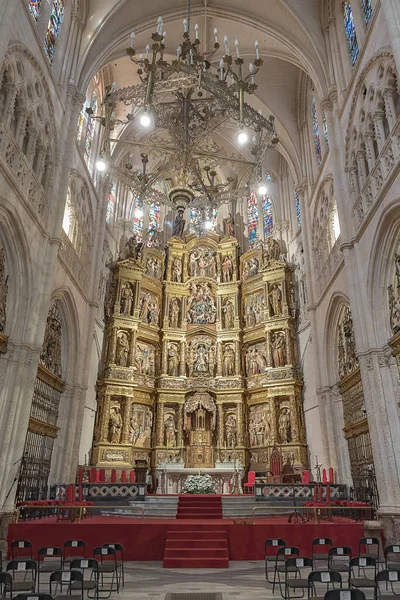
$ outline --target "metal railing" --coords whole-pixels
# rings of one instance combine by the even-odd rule
[[[49,516],[56,516],[58,520],[67,520],[74,521],[77,519],[80,524],[82,519],[91,516],[93,511],[101,511],[108,509],[116,509],[121,510],[129,509],[129,511],[136,510],[141,511],[141,519],[143,519],[145,514],[145,509],[141,506],[123,506],[119,505],[115,506],[102,505],[84,506],[75,506],[65,504],[67,505],[45,506],[20,506],[16,508],[15,519],[16,523],[22,520],[28,520],[27,517],[30,516],[35,519],[37,514],[41,511],[45,513],[44,517]],[[64,512],[71,511],[64,517],[63,514]]]
[[[265,511],[261,517],[271,517],[280,515],[270,513],[271,510],[276,511],[281,511],[281,516],[289,514],[289,522],[301,520],[303,522],[308,522],[312,520],[318,525],[322,519],[332,521],[335,516],[345,517],[356,521],[367,520],[373,520],[377,517],[373,506],[340,506],[336,505],[316,506],[301,506],[293,505],[279,506],[267,504],[263,506],[255,506],[252,510],[252,517],[255,518],[257,511]]]

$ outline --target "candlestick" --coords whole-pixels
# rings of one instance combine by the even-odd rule
[[[166,39],[166,31],[164,31],[163,34],[162,44],[165,45]]]
[[[215,43],[218,43],[218,32],[217,28],[214,28],[214,37]]]
[[[177,48],[177,59],[179,60],[181,56],[182,52],[182,47],[180,44]]]
[[[240,58],[239,47],[239,43],[237,39],[235,39],[234,44],[235,45],[237,58]]]
[[[256,58],[258,61],[259,57],[259,43],[257,39],[255,42]]]
[[[159,16],[157,22],[157,33],[160,35],[162,35],[163,31],[163,20],[161,16]]]
[[[228,45],[228,37],[226,34],[224,37],[224,41],[225,55],[228,56],[230,55],[230,53]]]
[[[133,49],[134,49],[135,34],[132,30],[132,32],[130,36],[130,48]]]
[[[187,33],[188,29],[188,24],[187,19],[184,19],[183,21],[184,33]]]
[[[195,24],[195,38],[196,40],[199,39],[199,25],[197,24]]]
[[[146,55],[146,59],[148,59],[150,50],[151,50],[151,48],[149,44],[147,44],[145,49]]]

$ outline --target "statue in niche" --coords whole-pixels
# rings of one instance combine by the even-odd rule
[[[154,347],[140,342],[138,342],[136,346],[135,359],[135,364],[136,370],[138,374],[143,375],[155,376],[155,351]]]
[[[109,425],[109,439],[110,443],[119,444],[121,440],[122,431],[123,425],[123,421],[121,413],[121,409],[119,404],[115,404],[117,405],[112,406],[110,410]]]
[[[270,419],[271,421],[270,407],[267,403],[260,405],[254,406],[250,408],[249,423],[249,428],[250,446],[257,447],[262,447],[268,444],[270,440]]]
[[[198,260],[199,262],[200,255],[196,252],[198,251],[194,251],[190,254],[189,261],[189,273],[191,277],[198,277],[200,274],[199,265]]]
[[[205,346],[199,346],[197,349],[197,354],[194,366],[194,372],[200,375],[209,375],[209,367],[208,354]]]
[[[122,367],[128,366],[129,347],[130,347],[127,333],[123,331],[119,331],[117,335],[116,359],[116,364]]]
[[[178,345],[174,343],[170,343],[168,347],[168,375],[173,376],[179,376],[179,368],[180,364],[179,351]]]
[[[151,441],[151,433],[153,416],[152,413],[151,408],[140,404],[133,404],[131,408],[130,428],[129,435],[129,441],[133,446],[149,448]]]
[[[189,260],[189,273],[191,277],[209,277],[215,280],[217,272],[216,254],[214,250],[206,247],[194,249],[190,255]]]
[[[45,331],[44,339],[40,356],[40,363],[51,372],[58,377],[62,377],[61,356],[61,343],[62,325],[58,302],[57,300],[53,305],[48,314]]]
[[[157,258],[153,257],[149,257],[147,260],[146,267],[146,275],[148,275],[158,280],[160,280],[162,276],[161,271],[161,267],[160,262]]]
[[[247,297],[245,301],[244,314],[244,321],[246,327],[251,327],[261,322],[263,314],[264,306],[264,293],[257,293]]]
[[[206,283],[201,283],[197,284],[193,283],[191,287],[191,294],[188,299],[187,322],[190,324],[214,324],[216,321],[216,308],[210,285]]]
[[[167,417],[164,423],[165,437],[165,444],[167,448],[176,448],[176,438],[177,432],[175,420],[174,416],[170,413]]]
[[[175,282],[181,283],[182,281],[182,259],[177,256],[173,258],[172,265],[172,281]]]
[[[133,260],[136,262],[140,262],[141,257],[143,248],[143,242],[138,243],[135,233],[127,240],[124,250],[121,254],[120,252],[119,260],[126,260],[128,259]]]
[[[8,276],[5,275],[5,257],[4,250],[2,247],[0,250],[0,331],[4,331],[6,324],[6,305],[8,293]]]
[[[262,348],[262,343],[257,345],[249,348],[246,353],[245,357],[246,365],[246,370],[247,376],[251,376],[260,374],[265,371],[266,365],[266,359],[265,352]]]
[[[255,316],[254,311],[252,306],[246,303],[244,311],[244,316],[245,326],[248,327],[253,327],[255,324]]]
[[[358,366],[358,360],[356,354],[356,349],[351,311],[350,307],[346,306],[343,312],[338,328],[338,351],[339,373],[340,378],[354,371]]]
[[[178,209],[178,211],[175,217],[172,236],[175,237],[182,238],[184,233],[186,221],[183,217],[184,213],[183,209]]]
[[[273,316],[282,316],[282,293],[280,288],[277,283],[273,283],[270,291],[268,295],[269,296],[270,304],[272,311]]]
[[[222,263],[222,281],[223,283],[232,282],[233,278],[233,264],[231,256],[225,256]]]
[[[150,304],[149,309],[149,324],[154,326],[158,326],[159,322],[159,316],[160,310],[159,310],[157,305],[157,301],[154,299],[152,303]]]
[[[132,287],[130,283],[126,282],[122,287],[121,294],[121,313],[125,316],[131,316],[133,307],[134,297]]]
[[[223,371],[223,376],[233,376],[235,373],[235,351],[231,345],[226,345],[224,349],[223,356],[223,365],[222,363]]]
[[[250,278],[257,275],[259,270],[259,262],[257,258],[253,257],[252,257],[245,261],[245,262],[243,266],[243,281],[245,281]]]
[[[213,377],[215,372],[216,360],[216,354],[215,347],[214,345],[210,345],[208,351],[208,355],[209,375],[211,377]]]
[[[263,262],[265,265],[272,261],[278,261],[282,259],[282,255],[279,243],[277,240],[272,237],[268,237],[263,247]]]
[[[190,346],[189,352],[187,358],[188,369],[189,377],[192,377],[194,373],[194,368],[196,361],[197,354],[196,350],[194,346]]]
[[[286,365],[286,350],[285,337],[284,332],[276,332],[272,338],[272,351],[273,367],[282,367]]]
[[[180,310],[180,302],[178,298],[174,297],[171,300],[170,304],[169,315],[169,325],[170,327],[175,329],[179,328]]]
[[[129,442],[133,445],[135,445],[138,438],[140,434],[140,427],[135,414],[131,417],[130,421]]]
[[[231,298],[228,298],[222,308],[223,317],[224,329],[233,329],[234,327],[234,323],[235,313],[234,304]]]
[[[234,237],[234,221],[231,213],[229,213],[228,217],[224,218],[223,221],[223,225],[224,237]]]
[[[282,444],[291,442],[291,427],[290,412],[288,408],[282,408],[279,418],[279,422],[278,423],[279,427],[279,431],[280,443]]]
[[[232,414],[230,414],[227,419],[225,423],[225,429],[226,443],[228,448],[236,448],[237,428],[237,424],[235,416]]]

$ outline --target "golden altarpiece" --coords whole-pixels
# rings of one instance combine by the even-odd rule
[[[112,267],[112,280],[106,328],[105,366],[98,382],[98,403],[91,463],[101,467],[129,468],[139,459],[145,459],[150,468],[169,463],[178,463],[187,468],[213,469],[217,465],[233,461],[258,471],[268,471],[271,450],[277,445],[281,450],[283,460],[299,468],[308,466],[301,394],[302,382],[297,369],[297,359],[292,270],[283,257],[278,242],[271,238],[267,243],[240,256],[238,242],[232,235],[232,226],[227,218],[223,237],[211,232],[200,238],[192,234],[170,238],[165,253],[158,248],[138,244],[134,237],[130,238],[123,253]]]

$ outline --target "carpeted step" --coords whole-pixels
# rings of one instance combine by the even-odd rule
[[[183,539],[195,539],[199,540],[210,539],[227,539],[227,532],[224,530],[205,530],[179,529],[175,529],[167,532],[166,540]]]
[[[180,514],[178,513],[176,518],[179,519],[222,519],[222,515],[219,513],[190,513]]]
[[[229,568],[229,559],[223,558],[185,558],[170,558],[164,559],[163,564],[163,568]]]
[[[206,558],[222,558],[229,559],[228,548],[201,548],[195,547],[193,548],[166,548],[164,554],[164,559],[184,557],[185,558],[197,558],[201,559]]]
[[[176,539],[166,539],[166,549],[179,548],[194,548],[192,547],[201,548],[226,548],[226,538],[214,539],[207,539],[185,538],[180,537]]]
[[[216,506],[216,507],[213,506],[201,507],[194,505],[192,506],[179,506],[178,508],[178,512],[184,513],[191,512],[191,513],[196,512],[208,513],[212,512],[215,513],[219,512],[222,516],[222,512],[221,507]]]

